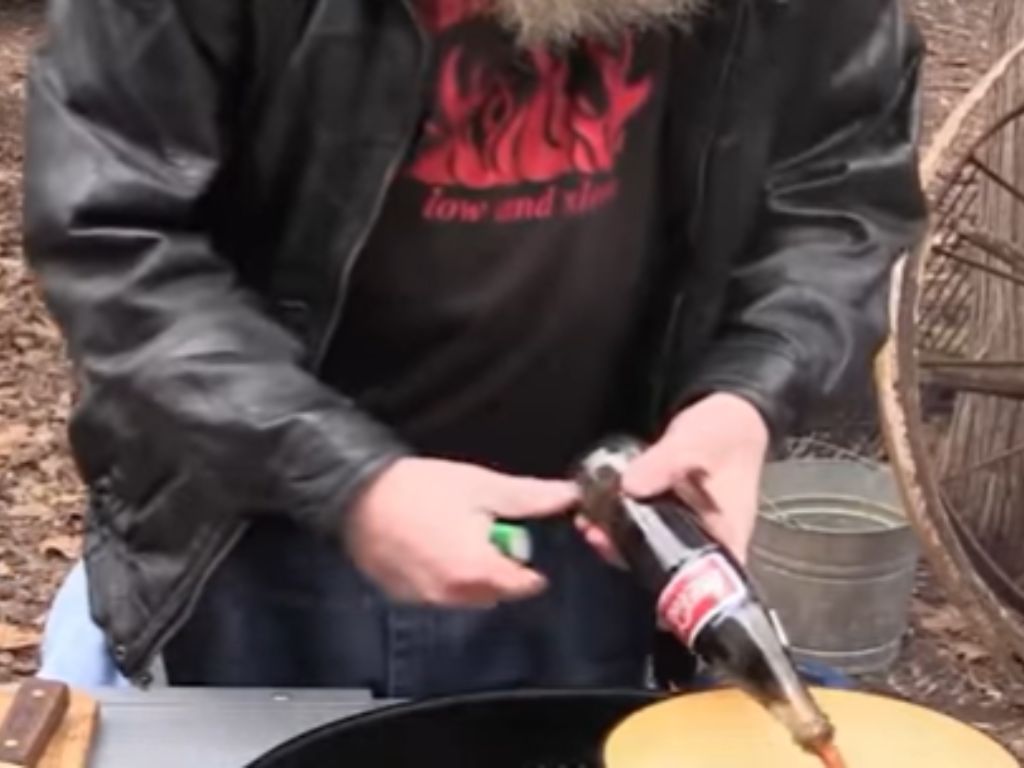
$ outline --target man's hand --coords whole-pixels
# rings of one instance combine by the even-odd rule
[[[457,607],[489,607],[498,602],[529,598],[545,590],[547,582],[541,575],[503,556],[488,540],[493,518],[512,520],[552,516],[569,510],[579,499],[572,483],[512,477],[467,464],[416,458],[400,460],[378,478],[346,518],[345,541],[358,568],[394,600]]]
[[[693,405],[675,418],[664,435],[628,468],[623,478],[623,489],[630,496],[641,499],[672,492],[705,518],[710,531],[741,560],[745,561],[757,519],[760,480],[769,441],[768,428],[759,412],[744,399],[728,394],[715,394]],[[593,526],[583,523],[580,527],[589,542],[612,563],[619,561],[607,537]]]

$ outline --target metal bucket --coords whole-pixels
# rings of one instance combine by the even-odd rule
[[[761,515],[751,551],[751,570],[755,583],[770,606],[777,612],[797,661],[826,664],[851,675],[884,672],[897,659],[907,624],[919,554],[915,536],[902,510],[895,480],[885,468],[868,462],[825,460],[798,460],[769,464],[763,478]]]

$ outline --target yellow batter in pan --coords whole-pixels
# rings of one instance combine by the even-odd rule
[[[610,736],[604,748],[605,768],[821,768],[820,762],[797,747],[782,726],[746,695],[736,690],[718,690],[710,692],[676,697],[641,710],[625,720]],[[889,698],[848,691],[814,690],[814,695],[836,726],[838,746],[849,768],[1021,768],[1015,759],[987,736],[957,721],[922,708]]]

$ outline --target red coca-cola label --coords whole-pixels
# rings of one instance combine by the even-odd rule
[[[658,603],[659,620],[663,627],[671,631],[690,647],[702,629],[712,620],[747,596],[746,585],[736,570],[721,553],[710,553],[680,568],[662,593]]]

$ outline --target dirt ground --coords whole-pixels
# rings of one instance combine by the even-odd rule
[[[66,450],[64,431],[69,396],[60,340],[38,299],[20,256],[19,199],[23,96],[27,53],[41,32],[39,4],[25,0],[1,0],[0,5],[0,682],[34,672],[38,637],[52,593],[78,551],[83,498]],[[870,686],[925,703],[979,725],[1024,756],[1024,687],[1002,680],[987,654],[929,576],[923,571],[912,613],[912,628],[901,663],[885,680],[866,681]],[[930,132],[995,54],[986,47],[991,0],[912,0],[928,39],[931,53],[927,69],[926,132]]]
[[[0,677],[32,673],[34,666],[34,645],[51,595],[78,546],[76,535],[80,529],[82,501],[74,470],[66,458],[64,425],[69,399],[60,339],[37,298],[21,258],[19,196],[25,55],[40,28],[38,5],[4,0],[0,6]]]

